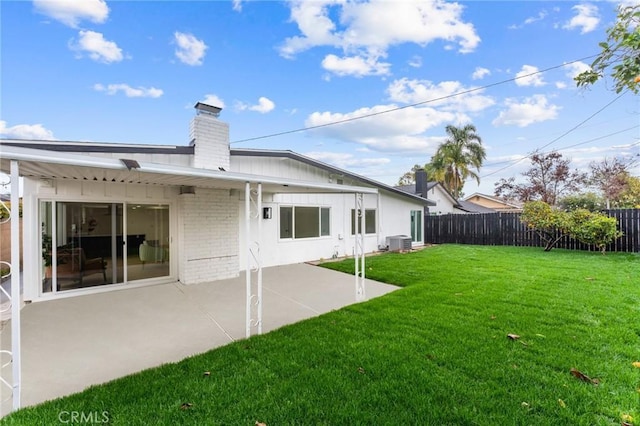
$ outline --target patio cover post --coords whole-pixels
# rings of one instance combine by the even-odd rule
[[[18,161],[12,160],[10,165],[11,189],[11,210],[10,214],[11,224],[11,331],[11,337],[13,396],[13,409],[16,410],[20,408],[21,402],[21,328],[20,313],[21,305],[20,282],[20,232],[19,205],[20,201],[19,190],[19,166]]]
[[[257,212],[256,216],[257,220],[257,232],[256,241],[258,253],[257,254],[257,318],[258,334],[262,334],[263,317],[262,316],[263,312],[262,285],[262,261],[261,254],[262,232],[262,183],[258,183],[257,196],[257,203],[256,208]]]
[[[255,192],[256,197],[255,202],[252,198],[251,182],[245,182],[245,233],[246,255],[246,338],[251,336],[252,328],[256,326],[258,335],[262,333],[262,263],[261,258],[262,210],[262,184],[258,183]],[[256,238],[252,242],[251,233],[252,227],[251,225],[252,219],[257,219],[256,230]],[[254,294],[253,275],[256,271],[256,281],[257,287],[256,292]],[[252,214],[251,209],[253,203],[256,213]],[[254,306],[256,307],[254,316]]]
[[[355,293],[356,301],[363,301],[365,298],[365,267],[364,244],[364,219],[365,215],[364,208],[364,193],[355,193],[355,216],[354,220],[355,224],[355,251],[354,255],[355,263]]]
[[[251,335],[251,259],[250,240],[251,242],[250,232],[251,228],[250,223],[250,183],[246,181],[245,188],[245,234],[246,256],[245,278],[246,282],[246,319],[245,324],[246,336],[248,339]]]

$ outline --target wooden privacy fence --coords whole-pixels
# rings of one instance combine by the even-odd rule
[[[520,213],[512,213],[500,212],[498,213],[468,214],[451,214],[425,217],[425,242],[435,244],[451,243],[484,245],[539,246],[543,245],[536,233],[529,230],[520,221]],[[623,236],[607,246],[607,251],[620,252],[640,252],[640,209],[615,209],[602,212],[618,220],[618,229],[623,232]],[[598,250],[592,246],[586,245],[565,236],[557,243],[556,247],[577,250]]]

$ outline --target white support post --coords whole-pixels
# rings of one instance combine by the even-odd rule
[[[21,407],[21,320],[20,316],[21,302],[20,279],[20,255],[21,251],[20,240],[20,231],[19,206],[20,202],[19,189],[19,166],[18,161],[12,160],[10,165],[11,179],[11,211],[10,215],[11,221],[11,325],[12,378],[13,406],[14,411]]]
[[[364,207],[364,197],[362,193],[356,193],[355,196],[355,248],[354,258],[355,262],[355,293],[356,301],[361,301],[365,300],[365,267],[364,244],[364,232],[365,234],[364,223],[365,212]]]
[[[252,289],[251,276],[251,253],[250,244],[251,238],[250,234],[251,228],[250,223],[251,219],[250,214],[250,206],[251,200],[250,187],[250,183],[246,181],[245,186],[245,235],[246,257],[246,268],[245,272],[246,276],[246,321],[245,326],[247,339],[251,336],[251,293]]]
[[[261,248],[262,238],[262,184],[258,182],[257,197],[257,232],[256,241],[258,253],[257,256],[257,309],[257,318],[258,334],[262,334],[263,318],[263,301],[262,297],[263,293],[262,270]]]
[[[263,313],[262,302],[262,271],[261,248],[262,222],[262,184],[258,182],[256,190],[252,190],[250,182],[246,182],[245,187],[245,238],[247,262],[246,265],[246,338],[250,337],[254,328],[258,334],[262,334],[262,317]],[[255,227],[257,235],[252,239],[252,220],[258,220]],[[253,274],[256,273],[256,288],[254,293],[254,285]],[[255,209],[252,213],[252,205]],[[255,192],[255,200],[253,197]]]

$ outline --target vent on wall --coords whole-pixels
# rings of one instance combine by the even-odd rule
[[[180,189],[180,195],[195,195],[195,187],[193,186],[181,186]]]

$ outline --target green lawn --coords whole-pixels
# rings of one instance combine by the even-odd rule
[[[107,413],[111,424],[203,424],[254,425],[258,420],[270,426],[292,424],[316,425],[371,424],[579,425],[620,425],[624,416],[631,424],[640,425],[640,369],[631,365],[640,359],[640,257],[636,254],[606,254],[525,248],[445,245],[407,254],[388,254],[367,258],[367,277],[406,287],[386,296],[346,308],[172,364],[153,369],[31,408],[19,411],[4,420],[10,424],[57,424],[59,412]],[[353,261],[325,264],[331,268],[353,271]],[[570,374],[573,367],[600,383],[588,383]],[[521,336],[515,341],[506,337],[509,333]]]

